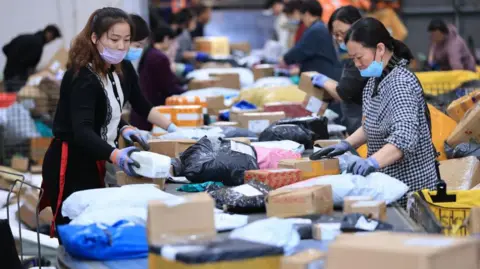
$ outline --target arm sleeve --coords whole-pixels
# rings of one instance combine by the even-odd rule
[[[98,160],[109,160],[110,156],[114,149],[114,148],[101,138],[94,130],[95,108],[97,97],[97,93],[102,90],[95,84],[93,79],[77,78],[73,81],[70,98],[70,112],[72,116],[72,123],[74,143],[83,148]]]
[[[284,55],[284,60],[286,64],[295,64],[303,62],[306,59],[314,55],[316,49],[319,49],[318,45],[317,41],[320,41],[320,38],[315,36],[321,34],[316,31],[310,31],[306,30],[298,43]]]
[[[340,97],[345,101],[353,102],[357,103],[361,103],[363,90],[368,80],[368,78],[361,77],[360,73],[352,61],[347,61],[347,63],[345,64],[343,72],[337,86],[337,92]]]
[[[139,84],[139,79],[137,74],[132,65],[129,61],[126,61],[124,65],[125,69],[125,75],[129,77],[130,94],[129,101],[132,106],[133,110],[139,115],[145,119],[147,119],[150,112],[153,107],[151,103],[146,99],[141,90]]]
[[[390,104],[390,110],[392,114],[391,123],[388,131],[390,135],[386,138],[386,142],[395,146],[403,152],[405,156],[410,155],[413,151],[418,143],[419,139],[419,118],[424,115],[419,115],[418,99],[420,95],[415,93],[413,89],[415,84],[404,78],[400,78],[399,80],[395,80],[391,88],[393,90],[384,101]]]
[[[461,70],[465,69],[463,64],[462,63],[461,59],[462,53],[462,46],[461,42],[451,42],[453,43],[447,45],[447,49],[448,59],[451,70]]]

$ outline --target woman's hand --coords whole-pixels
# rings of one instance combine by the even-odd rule
[[[134,160],[130,158],[130,156],[133,152],[138,151],[140,151],[135,147],[133,146],[122,149],[116,149],[112,152],[110,157],[110,161],[115,164],[120,168],[129,176],[134,176],[138,177],[138,176],[135,172],[132,167],[136,167],[139,168],[140,164]]]
[[[380,169],[380,166],[376,159],[372,157],[367,158],[369,159],[356,159],[355,161],[348,165],[347,172],[347,173],[351,173],[355,175],[367,176],[372,173]]]
[[[138,142],[144,150],[148,150],[150,149],[149,145],[147,141],[142,135],[140,131],[136,128],[128,125],[123,127],[120,131],[121,134],[124,139],[131,144],[135,143],[133,142]]]
[[[348,142],[344,141],[340,142],[342,143],[337,144],[327,147],[321,149],[310,156],[311,161],[312,160],[318,160],[323,158],[324,157],[330,158],[341,155],[347,152],[348,151],[353,149],[351,145]]]

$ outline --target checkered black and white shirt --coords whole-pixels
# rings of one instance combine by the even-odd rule
[[[437,182],[437,177],[435,163],[435,157],[429,127],[425,112],[426,107],[422,87],[412,72],[407,69],[407,61],[393,56],[380,78],[370,78],[365,87],[363,94],[363,112],[365,119],[363,127],[367,137],[368,156],[372,155],[387,144],[392,144],[403,152],[405,157],[380,171],[400,180],[410,187],[409,192],[427,188],[434,189]],[[402,206],[406,207],[406,199],[404,196],[399,202]]]

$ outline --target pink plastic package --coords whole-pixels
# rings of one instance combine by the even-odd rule
[[[301,158],[301,155],[292,151],[282,149],[268,148],[258,147],[254,147],[257,153],[257,159],[260,169],[274,169],[278,168],[279,161],[286,159],[294,159]]]

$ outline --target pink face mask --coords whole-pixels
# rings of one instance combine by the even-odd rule
[[[103,60],[110,64],[117,64],[121,62],[125,57],[128,51],[128,50],[123,51],[121,50],[112,49],[105,46],[103,46],[103,52],[100,52],[100,56],[101,56]]]

